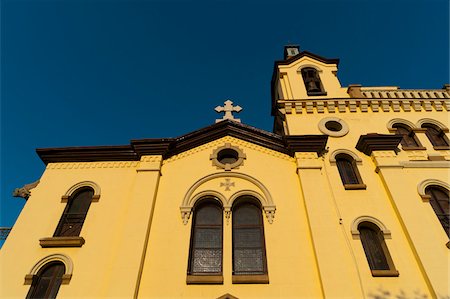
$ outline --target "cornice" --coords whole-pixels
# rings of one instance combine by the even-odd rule
[[[362,152],[368,156],[370,156],[373,151],[394,151],[398,150],[398,145],[402,139],[402,135],[393,135],[381,134],[371,133],[373,134],[361,135],[357,143],[356,148],[357,149]]]
[[[334,98],[332,99],[304,99],[282,100],[277,100],[277,109],[283,114],[291,114],[295,112],[296,114],[309,113],[333,113],[337,112],[341,113],[350,112],[368,112],[369,110],[373,112],[415,112],[446,111],[450,111],[450,99],[374,99],[364,98],[360,99],[352,98]]]
[[[282,136],[229,120],[226,120],[176,138],[147,139],[131,140],[130,145],[114,146],[77,147],[36,149],[37,153],[45,164],[52,163],[93,162],[100,162],[111,163],[114,161],[138,161],[144,156],[159,155],[166,159],[199,147],[216,140],[227,136],[236,138],[261,147],[293,157],[295,152],[301,151],[322,153],[325,148],[327,137],[326,135]],[[70,164],[65,167],[72,167]]]

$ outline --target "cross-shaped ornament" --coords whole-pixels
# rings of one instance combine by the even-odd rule
[[[220,185],[220,187],[225,187],[225,191],[230,191],[230,187],[234,187],[235,185],[235,183],[230,181],[230,180],[231,179],[227,178],[225,179],[225,183],[221,182]]]
[[[217,123],[223,120],[232,120],[237,122],[241,122],[241,120],[239,119],[235,119],[232,113],[235,112],[239,113],[242,109],[240,106],[235,106],[231,105],[234,103],[230,100],[228,100],[224,102],[224,106],[217,106],[215,109],[215,111],[219,113],[223,112],[225,113],[222,119],[216,119],[216,123]]]

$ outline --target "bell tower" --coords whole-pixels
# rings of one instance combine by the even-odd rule
[[[283,135],[313,134],[317,133],[306,129],[305,123],[308,119],[304,115],[310,114],[323,111],[325,106],[330,106],[334,105],[328,99],[344,98],[348,98],[347,88],[342,88],[337,76],[339,59],[331,59],[325,58],[307,51],[300,51],[299,45],[287,45],[284,49],[284,59],[280,61],[275,62],[271,85],[272,91],[272,115],[275,116],[274,127],[274,132]]]

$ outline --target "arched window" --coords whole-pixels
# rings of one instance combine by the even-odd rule
[[[222,275],[222,255],[223,247],[222,243],[223,227],[223,211],[221,204],[215,199],[211,197],[202,199],[194,206],[193,213],[193,219],[191,237],[190,252],[188,268],[188,275]],[[204,281],[196,281],[199,282],[206,282]]]
[[[262,213],[259,202],[250,196],[241,196],[233,206],[232,213],[232,225],[233,235],[232,239],[233,247],[233,282],[238,283],[242,282],[263,283],[268,283],[264,233]],[[253,275],[253,281],[246,281],[245,278],[241,279],[237,276],[244,276],[246,275]],[[261,277],[258,279],[258,274]]]
[[[437,126],[433,124],[428,123],[424,123],[421,127],[426,129],[426,135],[432,144],[435,149],[449,149],[449,145],[450,145],[449,141],[443,130]]]
[[[343,184],[345,189],[349,190],[354,189],[365,189],[366,185],[362,181],[361,177],[357,168],[356,162],[352,156],[345,154],[338,154],[335,158],[339,173]]]
[[[63,214],[60,220],[57,228],[54,234],[54,237],[73,236],[79,236],[94,194],[94,190],[88,186],[87,188],[81,188],[74,193],[69,199]]]
[[[56,298],[59,289],[62,282],[62,277],[65,271],[65,267],[63,263],[58,261],[59,262],[51,262],[46,265],[39,270],[37,274],[34,278],[29,291],[26,298],[29,299],[41,299]]]
[[[326,95],[326,93],[323,88],[319,74],[317,70],[311,67],[306,67],[301,70],[302,77],[306,88],[307,93],[309,96],[322,95]]]
[[[403,136],[403,138],[401,141],[402,147],[403,149],[414,148],[422,147],[422,146],[417,138],[411,128],[404,124],[396,123],[391,127],[396,129],[395,133]]]
[[[360,236],[361,241],[367,260],[373,276],[398,276],[398,271],[396,271],[383,237],[383,235],[378,227],[374,224],[370,222],[363,222],[358,225],[358,229]]]
[[[430,196],[430,203],[435,213],[446,233],[450,238],[450,224],[449,226],[450,214],[449,208],[450,202],[449,191],[439,186],[429,186],[425,189],[425,193]]]

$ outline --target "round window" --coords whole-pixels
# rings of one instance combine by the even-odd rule
[[[319,130],[323,133],[330,136],[331,137],[340,137],[344,136],[349,132],[349,128],[345,121],[339,118],[335,117],[328,117],[321,119],[318,125]]]
[[[335,121],[328,121],[325,123],[325,127],[329,130],[334,132],[338,132],[342,130],[342,126],[339,122]]]
[[[224,149],[218,152],[217,157],[218,162],[224,164],[232,164],[238,161],[239,157],[239,156],[238,152],[233,149],[231,149],[227,148],[229,149]]]

